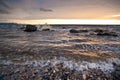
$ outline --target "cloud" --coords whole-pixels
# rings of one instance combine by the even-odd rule
[[[10,6],[8,6],[7,2],[2,0],[0,0],[0,6],[6,8],[11,9]]]
[[[53,10],[51,9],[44,8],[40,8],[40,11],[43,12],[53,12]]]
[[[9,11],[0,9],[0,14],[9,14],[10,12]]]
[[[116,14],[118,15],[112,15],[113,20],[114,19],[116,19],[120,20],[120,14]]]
[[[26,19],[30,20],[43,19],[120,19],[120,17],[118,16],[116,16],[110,17],[114,14],[119,14],[120,10],[120,0],[91,0],[93,1],[87,0],[0,0],[0,19]],[[67,15],[64,14],[66,13]]]
[[[0,0],[0,14],[9,14],[10,13],[9,10],[13,9],[7,4],[8,3],[3,0]]]

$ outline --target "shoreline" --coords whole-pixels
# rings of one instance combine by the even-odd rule
[[[60,58],[62,59],[55,59],[43,61],[29,61],[23,64],[13,64],[15,63],[1,64],[1,65],[0,69],[2,73],[1,72],[0,78],[4,80],[11,79],[9,80],[16,79],[20,79],[24,80],[28,79],[33,80],[65,80],[94,80],[92,79],[99,80],[106,80],[104,79],[112,80],[116,80],[120,79],[119,74],[120,76],[120,60],[118,59],[109,59],[108,63],[106,62],[93,63],[85,62],[86,61],[76,63],[75,61],[70,61],[65,58]]]

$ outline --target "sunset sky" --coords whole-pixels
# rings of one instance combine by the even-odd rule
[[[0,0],[0,22],[12,22],[23,23],[38,24],[42,24],[46,23],[53,24],[120,24],[120,0]]]

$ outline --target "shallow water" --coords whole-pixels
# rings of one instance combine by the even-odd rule
[[[107,62],[109,59],[114,58],[118,60],[117,64],[118,63],[120,63],[120,26],[51,26],[52,31],[43,31],[39,30],[35,32],[24,32],[23,30],[19,29],[20,26],[18,25],[17,27],[7,28],[0,27],[0,58],[1,62],[0,63],[3,64],[11,62],[14,63],[22,63],[31,61],[35,61],[35,60],[39,62],[41,60],[50,60],[55,58],[53,57],[61,58],[59,57],[63,57],[71,61],[71,60],[75,60],[77,62],[81,62],[85,61],[93,63],[97,63],[100,61]],[[112,31],[117,33],[119,36],[116,37],[112,36],[98,36],[93,34],[95,29],[100,29]],[[88,30],[88,32],[74,33],[70,33],[69,30],[71,29]]]

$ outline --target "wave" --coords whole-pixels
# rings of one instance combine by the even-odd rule
[[[100,61],[96,63],[95,63],[84,61],[81,62],[81,61],[76,62],[76,61],[65,59],[67,58],[61,57],[59,59],[53,58],[55,59],[47,60],[39,60],[27,61],[23,63],[15,63],[11,61],[2,61],[0,64],[8,65],[12,64],[17,65],[29,65],[37,67],[38,66],[44,67],[45,66],[52,66],[50,67],[54,66],[54,68],[57,64],[61,64],[62,62],[63,66],[63,67],[68,68],[71,70],[75,70],[80,71],[92,69],[99,69],[103,71],[105,73],[109,73],[113,71],[114,71],[114,67],[113,63],[118,64],[116,65],[120,65],[120,60],[117,58],[111,58],[106,60],[106,62],[104,61]]]

